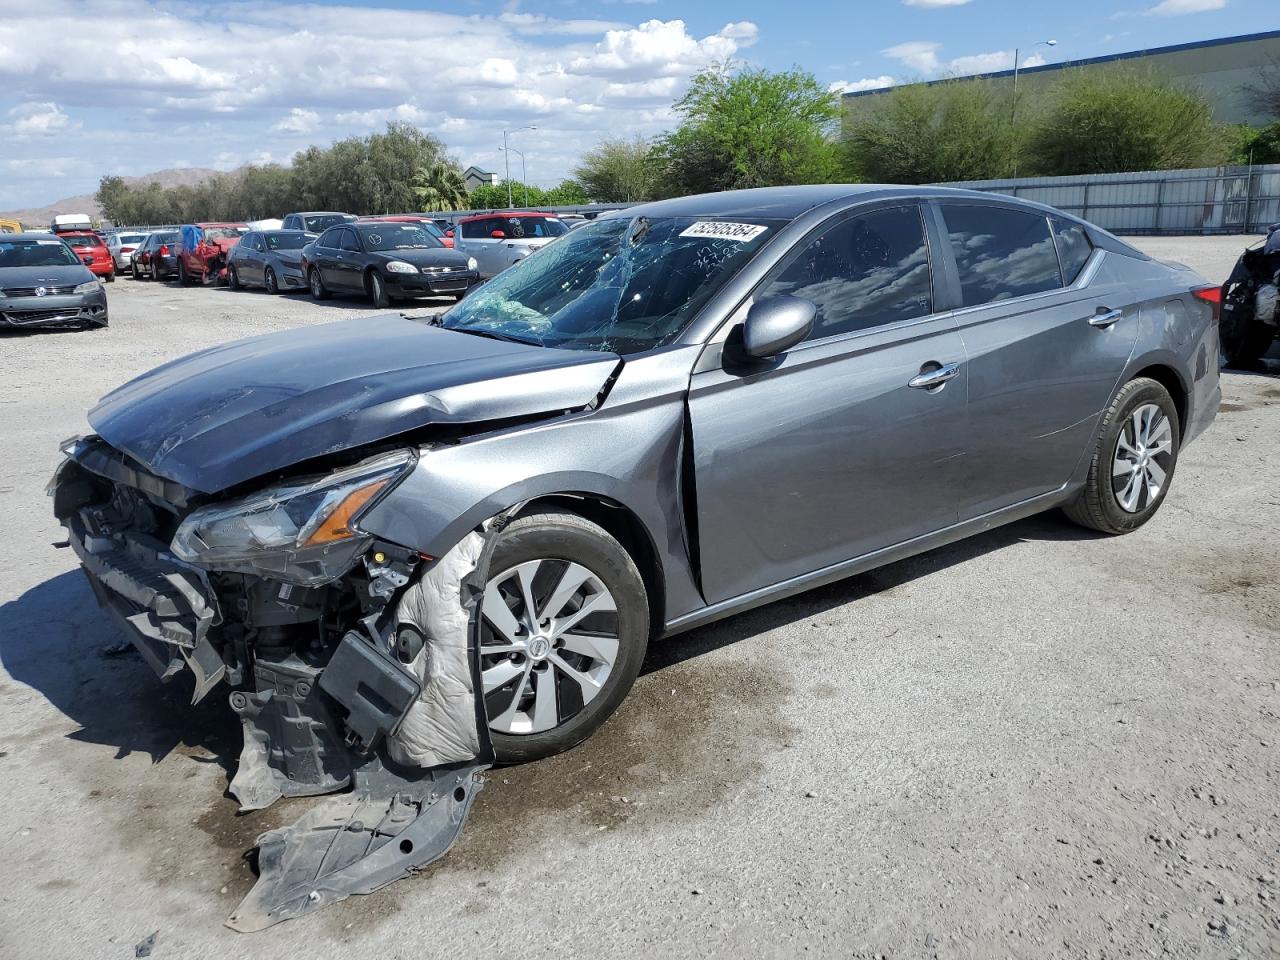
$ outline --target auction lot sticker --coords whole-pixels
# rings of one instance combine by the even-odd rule
[[[700,221],[692,224],[679,234],[683,237],[696,237],[733,240],[743,242],[750,241],[766,231],[768,227],[760,225],[740,223],[713,221]]]

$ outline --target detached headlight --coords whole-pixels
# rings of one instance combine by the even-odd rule
[[[357,527],[360,516],[410,468],[415,458],[408,450],[389,455],[309,481],[274,487],[234,502],[213,505],[193,511],[181,524],[172,539],[171,552],[184,561],[206,569],[262,575],[302,585],[315,585],[328,582],[346,571],[371,538]]]
[[[389,272],[403,274],[415,274],[419,272],[417,267],[406,262],[400,261],[391,261],[386,264],[385,269]]]
[[[92,292],[101,288],[102,284],[99,280],[95,279],[78,285],[74,288],[73,293],[79,294]]]
[[[467,266],[470,271],[474,272],[478,270],[478,261],[473,257],[469,257],[467,261]]]

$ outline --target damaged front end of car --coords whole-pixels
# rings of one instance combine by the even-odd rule
[[[383,886],[443,856],[455,840],[482,781],[478,774],[493,763],[479,670],[477,622],[489,555],[504,518],[496,517],[470,532],[443,556],[429,557],[361,531],[360,519],[414,468],[417,450],[390,450],[355,463],[327,464],[327,471],[289,478],[239,497],[211,497],[153,473],[97,436],[69,441],[50,488],[55,511],[101,605],[112,614],[162,681],[191,670],[197,702],[225,680],[245,737],[239,767],[229,787],[244,811],[262,809],[280,798],[337,793],[290,826],[258,837],[259,881],[226,921],[235,930],[254,931]]]

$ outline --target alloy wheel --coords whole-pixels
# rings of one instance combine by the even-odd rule
[[[274,294],[278,292],[278,286],[276,276],[273,269],[268,267],[264,274],[264,286],[267,293]]]
[[[1113,456],[1112,487],[1118,505],[1127,513],[1138,513],[1145,509],[1158,498],[1164,487],[1173,454],[1173,435],[1170,421],[1161,408],[1155,404],[1145,404],[1136,408],[1124,424],[1118,436]]]
[[[483,687],[492,730],[507,734],[542,733],[568,721],[601,692],[618,658],[620,644],[617,606],[614,597],[598,576],[579,563],[550,558],[527,561],[494,576],[487,584],[482,604],[481,661]]]

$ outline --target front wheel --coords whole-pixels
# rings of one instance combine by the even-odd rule
[[[131,264],[131,273],[133,281],[139,281],[142,279],[142,275],[136,263],[137,262]]]
[[[106,274],[103,278],[103,282],[108,283],[114,282],[115,278],[114,268],[111,272]]]
[[[274,295],[279,292],[279,287],[275,272],[272,267],[267,267],[264,273],[264,288],[266,293]]]
[[[330,295],[317,269],[313,268],[308,272],[308,282],[312,298],[318,301],[328,299]]]
[[[188,286],[190,283],[190,279],[183,260],[179,259],[178,261],[177,270],[178,284],[182,286]]]
[[[227,285],[229,289],[234,291],[240,289],[241,284],[235,267],[229,266],[227,270]]]
[[[368,288],[372,304],[375,308],[384,309],[390,306],[391,302],[384,279],[374,270],[369,275]]]
[[[1073,522],[1104,533],[1121,534],[1136,530],[1153,516],[1165,497],[1173,477],[1179,451],[1181,428],[1176,406],[1167,389],[1157,381],[1147,378],[1136,378],[1122,387],[1103,416],[1093,451],[1085,487],[1063,510]]]
[[[649,609],[645,584],[634,561],[618,541],[598,525],[567,511],[551,510],[517,518],[503,530],[494,551],[481,608],[481,671],[489,728],[498,760],[507,763],[532,761],[567,750],[591,735],[618,707],[639,674],[649,635]]]

